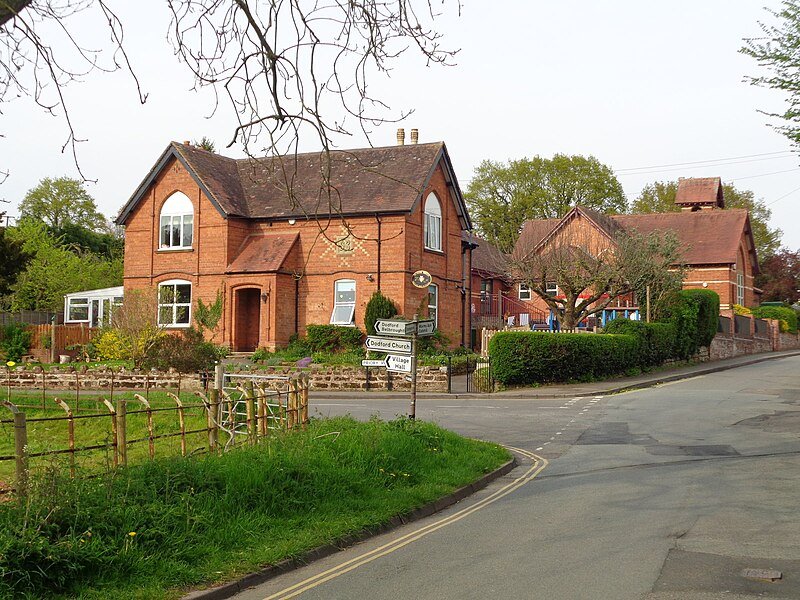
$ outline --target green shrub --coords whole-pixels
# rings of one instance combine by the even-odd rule
[[[104,329],[93,339],[93,344],[98,360],[127,360],[131,358],[128,345],[117,330],[111,329]]]
[[[221,358],[225,352],[214,344],[205,340],[200,332],[193,328],[189,328],[177,334],[163,335],[147,353],[142,362],[143,368],[155,368],[161,370],[167,370],[173,368],[180,372],[186,373],[213,368],[215,362]]]
[[[26,329],[26,324],[11,323],[3,326],[0,335],[0,350],[3,354],[6,361],[18,361],[29,352],[32,338],[32,333]]]
[[[310,352],[324,352],[353,351],[360,347],[363,339],[363,334],[359,328],[333,325],[308,325],[305,341],[305,345]]]
[[[752,310],[752,314],[757,318],[764,319],[775,319],[786,322],[788,331],[792,333],[797,333],[798,329],[798,320],[797,313],[792,309],[787,307],[769,306],[760,306]]]
[[[672,323],[649,323],[619,318],[608,323],[602,332],[606,334],[623,334],[635,336],[638,340],[637,351],[637,359],[630,368],[646,368],[660,365],[673,356],[673,349],[675,342],[675,329]]]
[[[702,289],[687,289],[680,293],[685,297],[694,299],[698,304],[698,321],[697,342],[699,347],[709,347],[716,334],[718,326],[719,310],[720,303],[718,294],[712,290]]]
[[[557,334],[528,332],[501,332],[492,337],[489,346],[489,353],[492,359],[494,377],[503,384],[524,385],[575,380],[586,380],[621,373],[637,363],[636,357],[640,342],[634,335]]]
[[[673,348],[673,358],[684,360],[691,358],[698,351],[700,334],[699,319],[700,303],[696,296],[687,295],[682,291],[670,293],[662,304],[656,317],[656,321],[672,323],[675,329],[675,342]]]
[[[382,294],[378,289],[372,296],[367,304],[365,311],[365,327],[368,335],[376,335],[375,322],[379,319],[388,319],[398,314],[398,309],[394,302]]]

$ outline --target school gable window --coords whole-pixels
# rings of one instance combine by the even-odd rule
[[[160,239],[159,248],[163,250],[176,249],[188,249],[192,247],[193,237],[193,206],[190,199],[184,194],[180,192],[175,192],[163,204],[160,215]]]
[[[425,201],[424,212],[424,244],[426,249],[442,251],[442,211],[440,203],[435,193],[430,193]]]

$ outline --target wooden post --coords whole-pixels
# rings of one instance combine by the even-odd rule
[[[117,442],[119,455],[119,462],[125,467],[127,467],[127,433],[126,428],[127,408],[126,401],[124,398],[117,401],[117,424],[118,438]]]
[[[308,411],[309,405],[309,396],[310,378],[308,374],[304,374],[303,378],[302,395],[302,410],[301,419],[304,431],[306,429],[309,421]]]
[[[289,383],[289,392],[287,406],[287,429],[292,430],[297,424],[298,389],[298,379],[292,379]]]
[[[7,400],[2,403],[11,411],[14,416],[15,456],[16,475],[15,488],[18,499],[23,499],[27,496],[28,488],[28,451],[27,434],[26,415],[22,412],[10,401]]]
[[[254,444],[256,440],[257,434],[255,405],[254,398],[254,394],[252,381],[248,381],[241,389],[245,400],[246,410],[246,423],[248,439],[249,443]]]
[[[68,423],[68,445],[69,451],[70,473],[71,478],[75,478],[75,451],[74,428],[74,419],[72,411],[68,405],[63,401],[57,398],[54,398],[54,402],[60,406],[66,412]]]
[[[113,465],[115,469],[118,467],[118,443],[117,416],[113,405],[109,400],[103,399],[103,402],[111,414],[112,452],[112,457]]]
[[[409,419],[415,420],[416,414],[417,379],[417,336],[416,329],[415,327],[412,337],[411,364],[411,403]],[[417,319],[415,314],[415,316],[415,322]]]
[[[217,390],[209,389],[210,398],[208,398],[201,392],[195,392],[197,396],[201,398],[206,409],[207,417],[207,428],[209,452],[216,451],[218,438],[218,418],[217,414],[218,398]]]
[[[152,409],[147,399],[138,394],[134,394],[134,398],[144,405],[147,415],[147,422],[149,442],[149,455],[151,460],[154,459],[154,435],[153,420]]]
[[[257,415],[258,431],[261,436],[266,436],[268,432],[267,413],[267,392],[263,384],[256,387],[258,388],[257,396]]]
[[[185,457],[186,455],[186,433],[184,413],[184,408],[180,398],[176,394],[168,393],[167,395],[171,397],[175,401],[177,408],[179,419],[180,435],[181,455]]]
[[[56,317],[55,315],[51,318],[50,335],[50,355],[49,359],[51,364],[55,363],[56,349]]]
[[[651,302],[650,287],[649,284],[646,288],[646,322],[649,323],[651,319],[651,309],[650,311]]]

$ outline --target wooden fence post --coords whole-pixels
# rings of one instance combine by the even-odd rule
[[[126,429],[127,411],[126,399],[119,399],[117,402],[117,422],[118,440],[117,440],[119,456],[119,462],[125,467],[127,467],[127,433]]]
[[[306,429],[309,421],[308,411],[309,407],[309,398],[310,378],[308,374],[304,374],[302,380],[302,391],[301,420],[304,431]]]
[[[112,448],[112,460],[115,470],[118,466],[118,440],[117,419],[117,415],[113,405],[109,400],[103,399],[102,401],[109,411],[111,416]]]
[[[297,425],[298,390],[299,386],[298,379],[296,378],[289,381],[289,391],[287,407],[288,418],[287,423],[287,429],[291,430]]]
[[[207,421],[207,428],[209,453],[216,451],[218,440],[218,420],[217,401],[218,395],[216,389],[210,389],[209,392],[210,397],[206,397],[202,392],[195,392],[196,395],[201,398],[206,409]]]
[[[267,393],[264,385],[260,385],[256,387],[258,391],[256,396],[257,402],[257,422],[259,435],[266,436],[268,432],[267,413]]]
[[[154,449],[154,437],[153,418],[152,409],[147,399],[138,394],[134,394],[134,398],[144,405],[146,411],[149,442],[149,455],[151,460],[154,459],[155,450]]]
[[[54,398],[54,402],[60,406],[65,412],[67,416],[68,426],[68,445],[69,451],[70,473],[71,478],[75,478],[75,450],[74,427],[74,419],[72,410],[65,402],[57,398]]]
[[[14,417],[15,455],[16,476],[15,487],[18,499],[22,499],[27,496],[28,488],[28,452],[26,414],[20,411],[11,401],[6,400],[2,402],[12,413]]]
[[[247,425],[247,432],[249,443],[254,444],[257,436],[257,427],[254,396],[254,390],[252,380],[245,383],[242,389],[246,405]]]
[[[184,407],[179,397],[176,394],[166,393],[176,402],[179,419],[181,452],[182,456],[186,457],[186,434],[184,412]]]

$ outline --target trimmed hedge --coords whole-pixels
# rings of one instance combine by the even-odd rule
[[[797,333],[798,329],[798,318],[797,313],[792,309],[787,307],[767,306],[762,306],[752,309],[752,313],[756,318],[767,319],[776,319],[786,322],[789,333]]]
[[[390,299],[382,294],[381,290],[377,290],[373,294],[366,306],[364,319],[367,335],[376,335],[375,324],[378,319],[388,319],[398,315],[398,310],[396,304]]]
[[[636,356],[640,341],[635,336],[629,335],[557,334],[529,332],[500,332],[493,336],[489,344],[489,352],[492,358],[494,377],[505,385],[519,385],[592,379],[621,373],[637,364]]]
[[[603,330],[603,334],[623,334],[635,336],[638,341],[637,349],[638,365],[630,366],[649,367],[658,366],[672,357],[676,338],[675,326],[671,323],[649,323],[619,318],[608,323]]]
[[[718,326],[719,310],[720,303],[719,296],[716,292],[705,289],[689,289],[681,291],[681,295],[686,298],[693,299],[698,305],[698,312],[697,321],[698,325],[697,336],[697,343],[699,347],[706,347],[710,345],[716,334]]]

